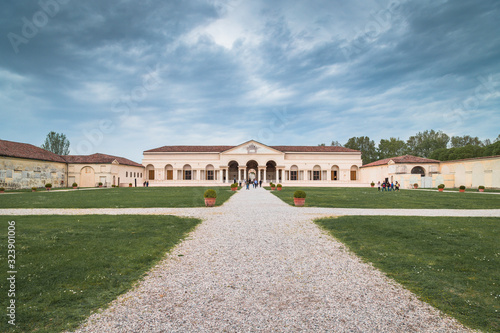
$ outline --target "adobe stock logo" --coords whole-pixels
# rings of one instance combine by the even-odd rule
[[[20,35],[10,31],[7,36],[15,53],[19,53],[19,46],[22,44],[28,44],[31,39],[38,35],[40,29],[46,26],[51,18],[55,17],[60,11],[60,5],[66,5],[70,0],[40,0],[38,3],[40,9],[33,14],[31,20],[23,16],[21,20],[22,24]]]

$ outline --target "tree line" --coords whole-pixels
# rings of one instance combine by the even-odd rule
[[[444,161],[469,158],[500,155],[500,134],[493,142],[489,139],[482,141],[477,137],[472,137],[468,135],[460,136],[449,136],[441,131],[427,130],[410,137],[407,141],[392,137],[388,139],[381,139],[378,145],[367,136],[355,137],[351,137],[346,143],[342,144],[337,141],[332,141],[330,145],[344,147],[362,151],[362,156],[363,164],[367,164],[377,160],[405,155],[411,155]],[[323,143],[318,146],[324,146],[327,144]]]

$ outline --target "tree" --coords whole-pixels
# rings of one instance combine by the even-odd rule
[[[343,146],[339,141],[335,140],[331,142],[331,146],[334,146],[343,147]]]
[[[422,157],[429,157],[434,150],[441,148],[447,148],[447,145],[450,139],[449,136],[441,131],[437,132],[433,130],[420,132],[414,136],[411,136],[407,141],[407,146],[409,154]]]
[[[318,144],[318,146],[326,146],[326,144],[324,143],[320,143],[322,144]]]
[[[66,138],[65,134],[60,133],[56,133],[52,130],[47,136],[44,144],[40,147],[59,155],[69,155],[69,150],[70,142]]]
[[[369,139],[369,137],[361,136],[363,137],[354,137],[350,138],[344,146],[348,148],[362,151],[362,158],[363,164],[367,164],[376,160],[377,158],[377,153],[374,141]]]
[[[473,145],[480,146],[484,145],[478,137],[472,137],[468,135],[465,135],[461,137],[459,136],[452,136],[451,139],[451,148],[457,148],[464,147],[468,145]]]
[[[406,143],[402,140],[391,137],[389,140],[381,139],[378,148],[378,159],[382,159],[404,155],[407,149]]]

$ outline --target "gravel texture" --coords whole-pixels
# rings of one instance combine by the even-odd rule
[[[311,221],[315,217],[328,214],[331,210],[290,207],[263,189],[240,190],[222,207],[197,209],[162,209],[161,213],[204,218],[203,222],[131,291],[121,296],[102,312],[94,314],[76,332],[294,332],[298,331],[337,332],[466,332],[470,331],[454,320],[441,314],[368,264],[362,262]]]

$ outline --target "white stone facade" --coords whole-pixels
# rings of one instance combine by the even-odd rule
[[[287,146],[271,147],[252,140],[234,147],[186,146],[168,146],[144,152],[143,165],[145,169],[145,178],[151,186],[184,186],[227,185],[235,180],[239,182],[245,179],[257,179],[267,185],[271,182],[291,186],[367,186],[366,182],[362,183],[359,169],[362,165],[361,152],[340,147],[307,147]]]

